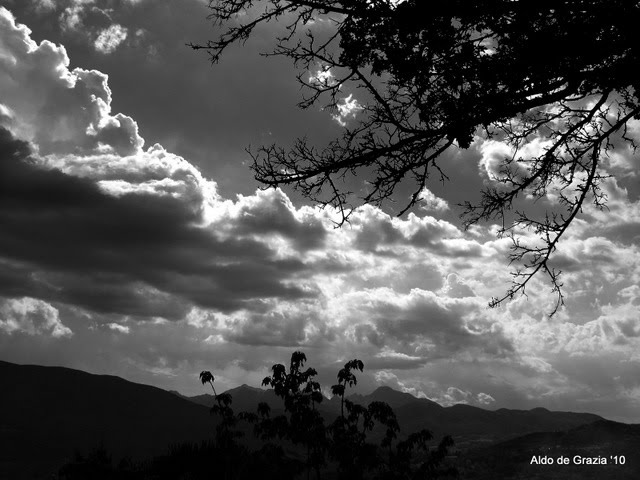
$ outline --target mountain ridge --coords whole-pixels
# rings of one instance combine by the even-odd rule
[[[205,394],[189,398],[154,386],[138,384],[112,375],[98,375],[64,367],[48,367],[36,365],[20,365],[0,361],[0,384],[9,386],[0,397],[0,412],[11,412],[0,417],[0,478],[50,478],[50,474],[70,459],[78,448],[87,450],[102,445],[116,457],[144,458],[165,453],[170,443],[195,442],[212,438],[216,421],[209,413],[214,396]],[[570,412],[551,412],[545,409],[492,411],[466,405],[444,407],[430,400],[417,398],[389,387],[380,387],[367,395],[351,395],[350,399],[366,405],[372,401],[387,401],[395,411],[403,432],[408,433],[424,428],[431,430],[437,440],[441,435],[452,434],[459,448],[474,448],[478,445],[507,440],[530,433],[566,430],[604,419],[596,415]],[[262,389],[244,385],[227,391],[232,395],[234,412],[253,411],[260,400],[272,404],[273,414],[283,411],[282,402],[271,389]],[[330,422],[340,413],[339,397],[321,403],[323,416]]]
[[[466,404],[457,404],[445,407],[429,399],[416,397],[406,392],[401,392],[387,386],[380,386],[368,394],[353,394],[345,397],[352,401],[366,406],[373,401],[381,401],[389,404],[396,414],[402,431],[406,433],[423,429],[429,429],[436,438],[446,435],[452,435],[459,446],[470,448],[483,444],[497,442],[539,431],[562,431],[603,419],[603,417],[594,414],[583,412],[553,411],[540,407],[527,410],[501,408],[496,410],[490,410]],[[232,406],[235,412],[247,411],[254,412],[259,402],[267,402],[275,413],[284,410],[282,400],[270,389],[260,389],[244,385],[225,391],[232,396]],[[326,396],[318,407],[328,421],[332,421],[340,413],[340,398],[335,396],[329,400]],[[215,396],[208,394],[192,397],[183,397],[200,404],[211,407]]]

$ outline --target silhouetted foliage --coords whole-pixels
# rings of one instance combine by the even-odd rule
[[[322,478],[323,472],[334,472],[341,479],[383,478],[388,479],[437,478],[441,473],[455,478],[456,472],[452,467],[441,468],[449,447],[453,445],[451,437],[445,437],[436,450],[430,450],[427,442],[433,437],[427,429],[411,434],[405,440],[397,441],[400,429],[394,412],[387,403],[374,401],[366,407],[356,404],[345,397],[346,388],[358,384],[354,370],[363,371],[364,363],[358,359],[347,362],[337,375],[338,383],[332,387],[333,394],[341,397],[341,413],[330,425],[326,425],[323,417],[317,407],[323,400],[320,384],[314,379],[318,372],[312,368],[303,368],[307,359],[303,352],[293,352],[288,371],[284,365],[278,363],[272,367],[272,375],[264,379],[262,384],[273,388],[275,394],[284,400],[285,413],[272,417],[270,405],[259,403],[257,413],[243,412],[236,417],[254,425],[254,433],[264,441],[287,441],[296,446],[300,446],[304,452],[307,478],[314,472],[317,479]],[[238,435],[229,430],[236,422],[230,407],[231,397],[222,401],[219,394],[215,400],[224,404],[224,408],[212,407],[212,412],[220,415],[222,428],[218,427],[216,445],[223,445],[222,439],[233,444]],[[379,445],[370,441],[369,436],[376,426],[385,432]],[[282,456],[277,458],[279,463],[286,460],[282,448],[268,442],[264,448],[277,450]],[[289,472],[296,472],[294,467]]]
[[[57,478],[60,480],[83,480],[87,479],[98,480],[113,480],[117,479],[128,480],[136,480],[142,478],[142,469],[140,465],[136,464],[129,458],[124,458],[115,466],[112,457],[103,444],[101,444],[90,450],[86,455],[77,450],[73,460],[60,468]]]
[[[350,92],[358,96],[358,121],[344,129],[343,134],[321,149],[299,138],[290,150],[271,144],[252,152],[255,177],[267,187],[291,185],[315,202],[336,207],[346,222],[355,204],[380,204],[392,197],[400,181],[414,182],[413,193],[398,215],[420,202],[422,192],[431,178],[448,179],[442,160],[452,148],[468,149],[477,135],[502,141],[510,146],[512,154],[506,154],[478,204],[466,203],[465,219],[467,227],[482,220],[498,222],[500,235],[512,238],[511,261],[517,265],[512,286],[503,297],[492,299],[492,306],[525,291],[528,283],[539,271],[547,275],[558,298],[553,314],[564,301],[558,271],[549,260],[570,224],[588,203],[604,209],[607,199],[601,183],[608,176],[603,166],[612,149],[622,144],[637,148],[627,131],[628,123],[640,114],[638,70],[639,52],[636,31],[640,18],[640,3],[629,0],[572,0],[552,1],[500,0],[428,2],[421,0],[210,0],[210,19],[222,30],[217,39],[191,47],[208,51],[213,62],[218,62],[228,46],[246,41],[260,24],[279,20],[284,23],[285,33],[274,40],[275,48],[264,54],[290,57],[300,69],[298,79],[309,94],[299,103],[303,109],[319,102],[331,111],[338,112]],[[367,181],[367,192],[357,202],[342,181],[357,175]],[[546,214],[533,211],[535,201],[552,196]],[[526,239],[521,232],[531,232],[537,240]]]
[[[232,450],[220,446],[217,441],[209,441],[198,444],[188,443],[171,446],[165,455],[158,456],[146,461],[134,462],[128,459],[123,459],[115,465],[105,447],[99,447],[92,450],[85,456],[78,453],[75,458],[60,469],[57,476],[58,480],[207,480],[213,478],[281,480],[293,479],[301,470],[303,465],[295,459],[288,458],[281,447],[267,444],[254,451],[250,451],[247,447],[238,445]]]
[[[345,397],[346,388],[358,384],[354,371],[363,371],[365,365],[359,360],[349,360],[337,374],[338,383],[332,387],[333,394],[340,396],[341,406],[340,414],[328,424],[317,407],[324,400],[315,368],[305,368],[306,354],[294,351],[288,369],[282,364],[272,365],[272,375],[264,379],[263,384],[272,387],[275,394],[283,400],[284,412],[274,416],[268,403],[259,403],[255,412],[234,413],[232,397],[229,393],[217,394],[214,385],[215,377],[207,370],[200,374],[201,383],[210,385],[215,395],[211,413],[218,421],[213,439],[199,444],[187,443],[171,446],[166,454],[144,461],[120,460],[116,466],[103,444],[84,455],[78,452],[74,459],[60,469],[57,477],[61,480],[173,480],[178,479],[201,480],[213,478],[235,479],[291,480],[302,477],[315,478],[408,480],[412,479],[455,478],[458,472],[445,458],[453,442],[450,437],[445,437],[438,446],[430,446],[432,434],[425,429],[402,438],[396,415],[387,403],[375,401],[364,407]],[[258,442],[250,442],[244,434],[251,426]]]

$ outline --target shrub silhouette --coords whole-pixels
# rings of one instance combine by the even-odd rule
[[[252,424],[255,435],[261,440],[267,442],[260,451],[252,453],[255,461],[266,452],[277,453],[266,460],[271,464],[289,464],[289,469],[281,473],[280,478],[292,478],[301,471],[295,468],[295,449],[303,454],[306,478],[310,478],[313,473],[316,478],[360,479],[369,478],[395,480],[421,478],[456,477],[458,472],[444,461],[448,451],[453,444],[451,437],[444,437],[436,449],[430,448],[431,432],[424,430],[410,434],[405,440],[398,440],[400,429],[395,413],[387,403],[375,401],[366,406],[358,405],[345,397],[346,389],[358,384],[354,371],[363,371],[364,363],[356,359],[347,362],[337,375],[338,383],[331,387],[332,394],[340,397],[340,415],[328,425],[318,408],[323,400],[320,384],[316,381],[317,371],[312,368],[303,368],[307,360],[305,353],[297,351],[292,354],[288,372],[284,365],[278,363],[272,367],[272,375],[264,379],[262,384],[273,388],[275,394],[283,400],[285,412],[272,417],[270,405],[263,403],[258,404],[256,413],[242,412],[236,416],[231,408],[232,398],[227,394],[217,395],[213,386],[214,378],[210,372],[202,372],[200,377],[203,384],[209,383],[214,391],[215,403],[210,413],[219,415],[220,423],[216,429],[216,445],[225,452],[224,478],[242,478],[242,471],[235,469],[230,462],[237,461],[237,452],[248,453],[236,442],[242,435],[237,429],[238,419]],[[294,452],[286,455],[282,443],[294,446]],[[383,432],[378,444],[372,439],[374,431]]]

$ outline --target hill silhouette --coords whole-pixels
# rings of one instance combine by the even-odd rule
[[[78,449],[85,452],[101,445],[116,459],[129,456],[135,460],[166,453],[169,444],[199,441],[212,438],[216,419],[208,414],[214,400],[212,395],[201,395],[189,398],[151,386],[138,384],[113,376],[92,374],[67,368],[12,364],[0,361],[0,382],[6,386],[0,398],[0,479],[48,478],[63,464],[69,461]],[[527,411],[503,409],[492,411],[466,405],[444,406],[384,386],[367,395],[353,395],[348,398],[365,406],[374,401],[386,401],[395,411],[404,434],[424,428],[432,430],[436,438],[446,434],[453,436],[459,449],[464,451],[497,441],[511,439],[514,443],[501,447],[515,451],[530,438],[521,435],[532,434],[543,445],[563,433],[532,433],[539,432],[580,432],[567,437],[569,443],[580,438],[589,438],[593,445],[605,437],[614,443],[624,436],[618,427],[610,427],[613,422],[597,423],[602,417],[585,413],[553,412],[540,408]],[[282,400],[271,391],[245,385],[226,391],[232,395],[234,412],[254,411],[259,402],[269,403],[275,413],[283,409]],[[331,422],[339,413],[341,403],[335,398],[321,403],[323,415]]]
[[[0,479],[47,478],[74,455],[75,449],[86,450],[102,445],[115,457],[143,458],[164,453],[170,444],[188,441],[198,441],[211,438],[215,423],[207,408],[180,398],[162,389],[130,382],[115,376],[95,375],[67,368],[20,365],[0,361],[0,384],[4,385],[0,400]]]

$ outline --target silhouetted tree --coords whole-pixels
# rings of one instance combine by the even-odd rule
[[[222,476],[226,479],[238,478],[239,467],[242,465],[242,458],[247,455],[246,447],[242,446],[237,443],[238,438],[242,437],[242,432],[235,429],[238,419],[231,406],[232,400],[232,396],[227,393],[217,394],[213,384],[215,380],[214,376],[208,371],[204,371],[200,373],[200,379],[203,385],[209,383],[213,391],[215,403],[210,410],[211,414],[217,415],[220,421],[216,427],[216,433],[215,442],[220,458],[222,470]]]
[[[275,423],[280,427],[278,431],[279,436],[287,438],[295,444],[305,445],[307,460],[307,479],[312,469],[314,469],[319,479],[320,475],[319,469],[324,463],[324,452],[326,448],[326,438],[324,420],[315,406],[323,401],[320,384],[313,379],[318,374],[314,368],[303,369],[307,356],[301,352],[294,352],[291,357],[288,374],[284,365],[278,363],[272,367],[272,376],[263,379],[262,385],[271,386],[274,390],[275,394],[284,400],[285,409],[289,414],[288,418],[282,416]]]
[[[285,440],[302,447],[306,457],[305,465],[307,478],[314,472],[317,478],[322,478],[322,472],[337,468],[337,476],[341,479],[379,478],[388,479],[436,478],[442,472],[455,474],[455,468],[442,469],[444,458],[449,448],[453,443],[450,437],[445,437],[436,450],[429,450],[428,441],[433,437],[427,429],[416,432],[394,445],[400,429],[395,415],[390,406],[383,402],[372,402],[366,407],[356,404],[345,397],[345,387],[356,385],[357,379],[353,371],[363,371],[363,362],[357,359],[347,362],[337,375],[338,383],[332,387],[333,394],[341,397],[340,415],[329,425],[325,425],[325,419],[317,407],[323,401],[320,384],[313,379],[318,375],[314,368],[304,368],[307,356],[301,352],[293,352],[288,370],[282,363],[272,366],[272,375],[263,379],[263,384],[272,387],[275,394],[283,400],[286,413],[272,417],[270,405],[263,403],[258,404],[257,413],[243,412],[235,417],[232,410],[211,410],[221,416],[230,415],[235,419],[228,425],[235,425],[235,420],[244,420],[254,425],[254,430],[258,437],[264,441]],[[271,465],[278,464],[283,466],[283,478],[292,478],[297,471],[295,463],[287,458],[281,446],[267,442],[258,452],[245,453],[246,458],[252,458],[257,465],[265,452],[269,453]],[[378,446],[368,438],[377,425],[385,431]],[[224,469],[235,475],[227,478],[244,478],[245,470]],[[204,383],[213,383],[213,377],[208,371],[200,375]],[[234,439],[223,429],[218,428],[215,435]],[[421,459],[413,455],[422,449]],[[227,395],[229,400],[226,406],[230,408],[231,396]],[[216,445],[225,444],[218,439]]]
[[[635,35],[640,18],[640,3],[629,0],[498,0],[430,2],[419,0],[210,0],[211,20],[223,30],[217,39],[191,47],[207,50],[216,63],[229,45],[245,41],[260,24],[280,19],[286,29],[268,54],[290,57],[301,70],[298,79],[310,93],[299,103],[304,108],[319,102],[332,111],[344,108],[347,92],[356,92],[360,108],[357,122],[323,149],[299,138],[290,150],[271,144],[252,152],[255,177],[266,186],[292,185],[311,200],[336,207],[346,221],[357,203],[381,204],[392,196],[400,181],[414,181],[413,193],[399,215],[418,203],[430,178],[447,179],[442,159],[452,148],[469,148],[476,134],[506,142],[511,148],[478,204],[466,204],[465,225],[492,219],[502,226],[498,234],[512,238],[511,260],[518,265],[512,286],[503,297],[492,299],[491,306],[524,292],[529,281],[540,271],[547,275],[558,298],[554,311],[564,302],[559,274],[548,261],[570,224],[588,202],[604,209],[607,195],[602,191],[603,163],[612,149],[626,141],[634,150],[637,146],[627,132],[627,124],[640,114],[638,69],[640,48]],[[342,181],[355,174],[367,180],[368,191],[356,203]],[[528,207],[551,193],[558,198],[545,215],[535,214]],[[535,233],[540,241],[526,241],[518,234],[522,229]],[[527,154],[525,147],[535,139],[541,140],[536,152]]]

